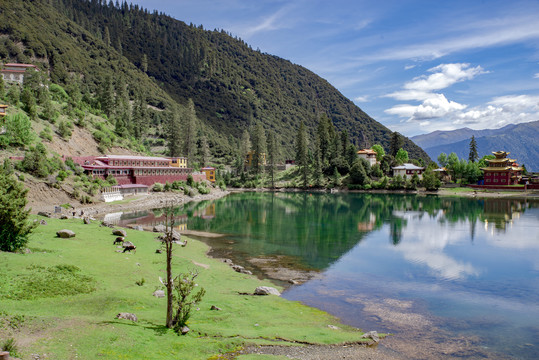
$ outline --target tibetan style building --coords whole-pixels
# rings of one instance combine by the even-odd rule
[[[363,149],[358,151],[357,150],[358,157],[363,158],[369,162],[371,166],[375,165],[377,162],[377,157],[376,159],[377,154],[374,150],[370,149]]]
[[[23,84],[24,80],[25,73],[27,69],[33,69],[39,72],[39,68],[37,66],[30,64],[6,63],[0,73],[4,81],[9,82],[15,82]]]
[[[482,169],[484,173],[484,185],[514,185],[518,184],[521,176],[522,167],[519,167],[515,159],[509,159],[508,156],[509,152],[501,151],[493,152],[495,159],[487,160],[488,166]]]
[[[100,157],[73,158],[73,160],[80,164],[88,175],[105,179],[110,175],[114,177],[120,186],[129,185],[140,185],[151,186],[156,183],[162,183],[178,181],[185,181],[190,174],[196,182],[206,179],[205,173],[194,173],[192,169],[186,167],[187,163],[186,158],[147,157],[141,156],[119,155],[109,155]]]

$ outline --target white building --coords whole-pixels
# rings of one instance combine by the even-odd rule
[[[374,150],[370,149],[362,149],[357,152],[358,156],[358,157],[368,160],[371,166],[372,166],[377,163],[377,161],[376,157],[377,153]]]
[[[32,68],[39,72],[39,68],[37,66],[30,64],[25,64],[9,63],[4,65],[3,69],[0,72],[4,81],[9,82],[17,82],[22,85],[24,81],[24,74],[27,69]]]
[[[411,179],[414,173],[417,173],[420,179],[422,179],[422,173],[424,172],[425,168],[423,167],[419,167],[413,164],[409,163],[408,163],[403,164],[403,165],[395,167],[392,168],[393,172],[393,176],[401,175],[404,179],[405,178]]]

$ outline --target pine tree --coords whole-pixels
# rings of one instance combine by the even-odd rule
[[[297,165],[300,170],[302,181],[302,187],[307,189],[308,183],[308,155],[307,142],[306,129],[304,123],[302,121],[298,130],[296,141],[296,159]]]
[[[244,166],[247,156],[251,149],[251,144],[249,132],[246,130],[244,130],[240,143],[239,154],[239,158],[240,156],[241,160],[239,163],[238,161],[238,166],[242,168],[240,170],[238,167],[239,173],[243,172]]]
[[[259,174],[259,173],[263,172],[264,166],[264,158],[266,150],[266,138],[264,129],[261,122],[257,122],[255,129],[255,133],[253,139],[253,150],[252,169],[255,174]]]
[[[107,76],[105,80],[101,85],[99,90],[99,102],[101,106],[101,110],[109,117],[114,113],[114,103],[115,105],[114,88],[112,78],[111,76]]]
[[[478,153],[477,150],[477,144],[474,136],[472,134],[472,136],[469,147],[470,147],[469,156],[469,161],[473,163],[477,160],[479,159]]]
[[[10,174],[9,168],[5,162],[4,166],[0,168],[0,205],[0,235],[0,251],[14,252],[24,247],[28,240],[28,236],[35,227],[34,223],[28,221],[28,217],[30,213],[30,209],[25,209],[27,202],[26,195],[28,190]]]
[[[278,149],[276,143],[275,137],[273,131],[269,131],[267,138],[267,146],[266,144],[267,152],[267,162],[269,175],[272,189],[275,187],[275,180],[274,176],[275,172],[275,167]]]
[[[174,109],[173,111],[166,114],[166,118],[167,130],[166,134],[167,142],[168,152],[171,157],[177,157],[181,156],[181,124],[180,115],[178,109]]]
[[[208,141],[206,135],[202,135],[200,138],[199,158],[202,165],[206,166],[209,164],[210,158],[210,151]]]
[[[396,156],[399,149],[403,147],[404,143],[404,141],[401,135],[397,132],[393,132],[391,136],[390,145],[390,150],[389,154],[393,156],[394,157]]]
[[[197,133],[197,120],[194,102],[192,99],[189,99],[187,107],[184,111],[184,120],[184,153],[187,158],[189,163],[192,164],[195,160],[196,153]]]

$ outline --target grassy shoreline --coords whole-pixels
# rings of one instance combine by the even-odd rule
[[[319,310],[275,296],[240,295],[240,293],[252,293],[257,286],[273,284],[234,271],[226,264],[206,256],[208,246],[191,238],[187,247],[174,249],[174,273],[195,269],[199,271],[199,283],[208,292],[188,323],[192,331],[187,336],[179,336],[164,327],[166,301],[151,295],[160,285],[158,277],[164,275],[165,262],[164,254],[156,254],[155,250],[160,246],[153,233],[127,230],[127,239],[137,245],[137,254],[119,253],[112,243],[115,237],[110,228],[98,226],[97,222],[86,226],[80,219],[61,220],[45,218],[49,225],[40,225],[31,236],[28,246],[30,254],[0,253],[0,296],[2,307],[0,314],[0,339],[15,338],[21,359],[31,359],[34,353],[50,359],[169,359],[173,357],[185,359],[219,358],[219,354],[234,352],[246,345],[259,344],[278,344],[283,345],[355,343],[361,341],[362,331],[340,324],[338,319]],[[78,235],[74,238],[64,239],[56,237],[56,231],[65,228],[71,229]],[[119,312],[131,312],[137,314],[138,322],[114,319]],[[212,305],[220,307],[221,311],[209,310]],[[337,331],[327,325],[338,326]],[[88,287],[96,289],[87,293]],[[247,358],[258,358],[256,354]]]

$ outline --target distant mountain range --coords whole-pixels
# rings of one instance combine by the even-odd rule
[[[469,144],[472,136],[475,136],[477,144],[479,156],[489,155],[493,151],[503,150],[511,153],[510,157],[517,160],[518,164],[525,164],[528,171],[539,171],[539,121],[513,125],[509,125],[499,129],[472,130],[468,128],[464,128],[451,131],[437,131],[427,134],[420,135],[412,137],[411,140],[424,149],[435,162],[439,154],[443,152],[447,154],[454,152],[461,158],[468,159],[469,149]]]

